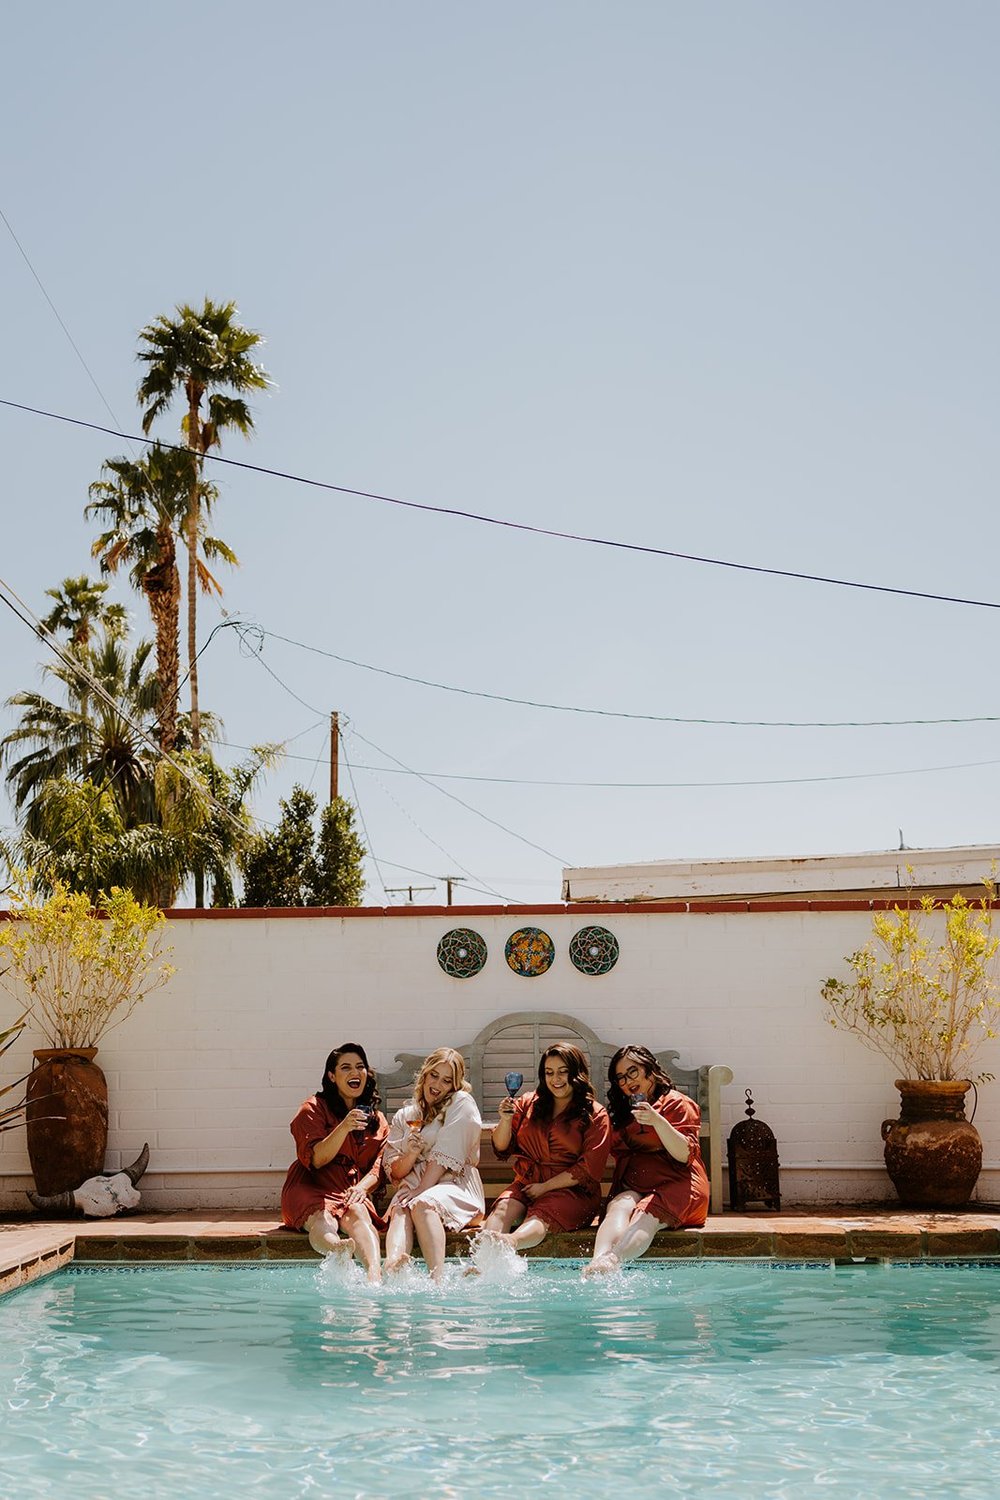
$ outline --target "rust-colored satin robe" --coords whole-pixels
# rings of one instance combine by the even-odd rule
[[[563,1115],[546,1122],[532,1118],[531,1109],[537,1096],[533,1093],[517,1099],[512,1119],[511,1143],[504,1151],[494,1148],[500,1161],[515,1155],[514,1180],[512,1186],[498,1197],[497,1204],[513,1198],[525,1204],[531,1214],[537,1216],[553,1230],[573,1230],[588,1224],[600,1206],[602,1177],[610,1149],[610,1120],[603,1106],[595,1104],[590,1119]],[[528,1186],[545,1181],[564,1172],[570,1172],[577,1185],[554,1190],[533,1200],[523,1190]]]
[[[653,1127],[629,1120],[623,1129],[614,1128],[610,1148],[616,1163],[608,1202],[619,1192],[628,1189],[641,1195],[638,1207],[671,1228],[700,1227],[705,1223],[710,1196],[710,1188],[699,1147],[700,1110],[695,1102],[679,1091],[669,1090],[651,1103],[654,1109],[689,1141],[689,1154],[687,1163],[678,1162],[666,1151]]]
[[[348,1207],[346,1194],[378,1163],[388,1132],[388,1125],[382,1113],[375,1114],[375,1130],[350,1131],[336,1156],[320,1169],[312,1166],[313,1149],[340,1123],[320,1095],[313,1095],[302,1104],[290,1126],[296,1146],[296,1160],[288,1170],[281,1197],[283,1221],[290,1228],[300,1229],[313,1213],[324,1208],[338,1220]],[[373,1223],[380,1229],[386,1226],[369,1197],[363,1202]]]

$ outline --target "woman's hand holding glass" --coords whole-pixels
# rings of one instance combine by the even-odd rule
[[[647,1126],[654,1126],[658,1118],[657,1112],[649,1102],[644,1095],[633,1095],[630,1101],[632,1116],[636,1123]]]

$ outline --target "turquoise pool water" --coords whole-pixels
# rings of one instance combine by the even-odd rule
[[[416,1271],[392,1288],[369,1292],[354,1268],[260,1265],[245,1267],[73,1268],[0,1300],[0,1494],[6,1497],[199,1497],[493,1497],[535,1494],[640,1497],[870,1497],[994,1497],[1000,1481],[1000,1266],[775,1267],[750,1262],[640,1265],[598,1284],[582,1283],[576,1263],[535,1262],[473,1280],[452,1271],[439,1291]]]

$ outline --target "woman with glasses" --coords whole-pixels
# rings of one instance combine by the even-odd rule
[[[499,1121],[492,1134],[493,1147],[500,1161],[515,1155],[514,1181],[510,1189],[499,1195],[484,1226],[483,1237],[499,1239],[519,1251],[540,1244],[550,1230],[574,1230],[590,1223],[600,1205],[601,1180],[608,1157],[610,1126],[606,1110],[596,1101],[585,1055],[574,1045],[563,1041],[550,1046],[540,1058],[537,1091],[516,1099],[506,1098],[499,1103]]]
[[[431,1053],[422,1064],[415,1083],[412,1101],[394,1114],[383,1156],[383,1171],[398,1187],[388,1210],[389,1226],[386,1238],[386,1273],[394,1273],[410,1262],[415,1234],[432,1280],[440,1281],[445,1258],[447,1230],[456,1231],[481,1218],[485,1208],[482,1182],[478,1170],[482,1125],[479,1109],[465,1080],[465,1059],[454,1048],[442,1047]]]
[[[347,1042],[329,1053],[320,1090],[301,1105],[290,1127],[296,1146],[296,1157],[287,1174],[281,1198],[284,1225],[307,1232],[311,1246],[319,1255],[356,1255],[365,1267],[370,1283],[379,1282],[382,1273],[377,1229],[385,1227],[370,1198],[380,1179],[380,1156],[389,1130],[380,1106],[376,1074],[370,1069],[363,1047]]]
[[[699,1146],[700,1112],[697,1103],[673,1088],[671,1080],[648,1048],[631,1044],[618,1050],[609,1064],[608,1108],[613,1131],[611,1146],[615,1167],[606,1213],[596,1234],[593,1258],[584,1274],[606,1273],[645,1253],[659,1228],[702,1227],[707,1215],[710,1189]]]

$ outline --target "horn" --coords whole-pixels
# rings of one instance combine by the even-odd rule
[[[133,1186],[136,1185],[147,1169],[149,1162],[149,1150],[148,1143],[145,1143],[139,1155],[132,1165],[121,1169],[127,1174]]]
[[[43,1212],[75,1212],[76,1208],[73,1192],[68,1190],[56,1195],[44,1195],[28,1190],[27,1196],[34,1207]]]

